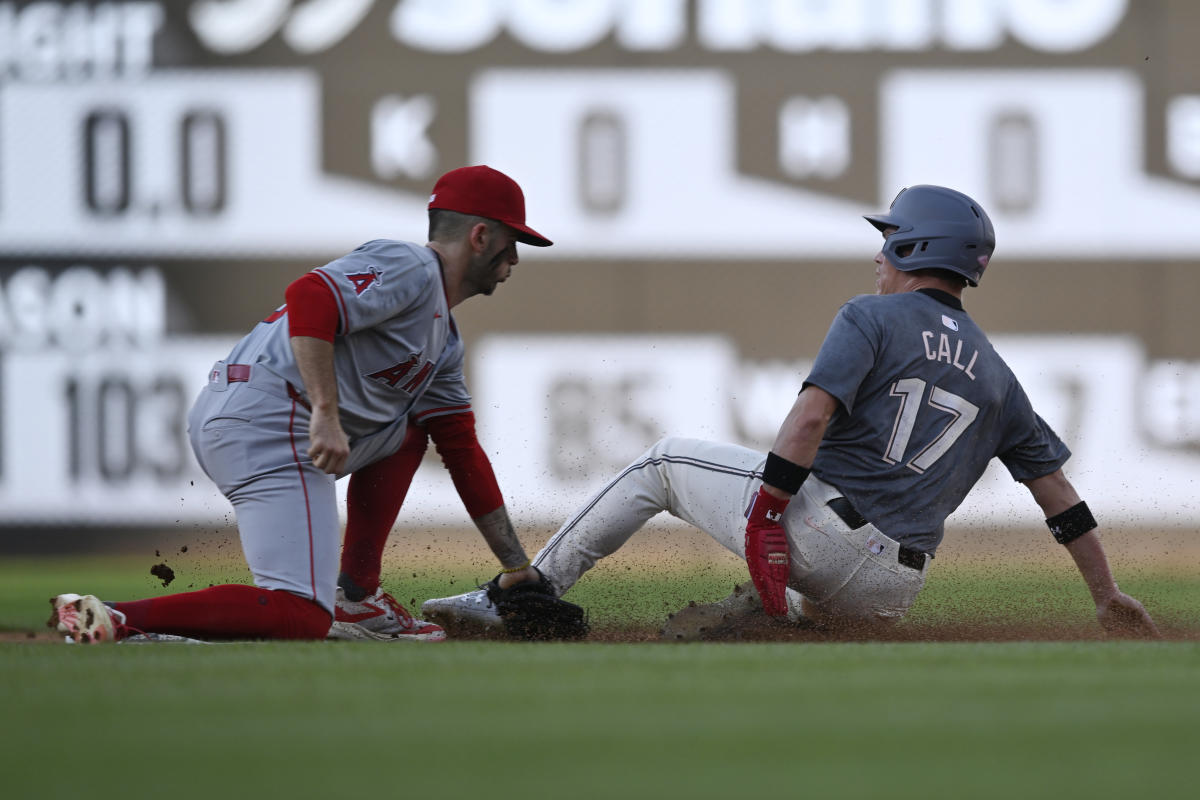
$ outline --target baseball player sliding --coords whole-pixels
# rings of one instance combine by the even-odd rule
[[[747,562],[753,587],[713,605],[688,608],[673,617],[665,634],[684,639],[735,624],[749,614],[871,625],[891,623],[906,614],[924,583],[947,516],[958,507],[994,456],[1032,493],[1057,541],[1066,547],[1092,594],[1100,623],[1109,631],[1156,637],[1155,623],[1138,601],[1120,591],[1112,576],[1093,516],[1062,471],[1070,451],[1032,408],[1019,382],[962,306],[963,288],[978,285],[995,247],[993,227],[982,207],[968,196],[947,188],[924,185],[902,190],[887,213],[866,217],[885,237],[875,259],[876,295],[855,297],[840,309],[794,404],[767,455],[735,445],[676,438],[662,439],[605,486],[551,538],[533,560],[558,595],[568,591],[599,559],[616,551],[650,518],[664,510],[700,528]],[[425,602],[422,613],[450,628],[512,626],[513,610],[498,605],[494,587]]]
[[[79,643],[114,640],[142,632],[199,638],[319,639],[323,637],[438,641],[446,636],[439,626],[414,618],[378,585],[382,548],[430,437],[434,441],[473,520],[502,566],[496,586],[541,584],[512,527],[489,460],[476,439],[471,403],[463,378],[463,344],[450,310],[473,295],[490,295],[518,263],[517,242],[545,248],[553,243],[525,224],[524,194],[511,178],[485,165],[455,169],[438,179],[429,203],[429,244],[377,239],[291,283],[285,304],[259,324],[212,371],[189,416],[189,434],[198,462],[235,508],[241,541],[256,585],[226,585],[139,601],[104,603],[91,595],[63,594],[53,599],[52,624]],[[334,479],[349,474],[346,540],[338,576],[339,526]]]

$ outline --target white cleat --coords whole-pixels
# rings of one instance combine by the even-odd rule
[[[114,642],[124,638],[126,634],[124,614],[107,606],[95,596],[68,593],[58,595],[50,600],[53,611],[47,625],[65,634],[67,643],[93,644],[104,642]]]
[[[118,642],[123,645],[136,644],[149,644],[168,643],[208,645],[212,643],[206,641],[180,635],[153,633],[153,631],[143,633],[132,633]]]
[[[422,615],[439,623],[454,635],[468,635],[503,631],[503,621],[495,606],[491,602],[484,588],[449,597],[429,599],[420,606]]]
[[[414,617],[393,597],[381,588],[374,594],[359,601],[352,601],[347,599],[342,588],[337,587],[335,604],[335,618],[326,639],[362,641],[366,640],[395,642],[410,641],[436,642],[446,639],[446,633],[440,626]]]

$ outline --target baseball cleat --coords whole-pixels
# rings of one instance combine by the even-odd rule
[[[119,644],[125,645],[134,644],[169,643],[192,644],[211,644],[210,642],[180,635],[146,632],[142,633],[132,633],[124,638],[120,639]]]
[[[114,642],[124,638],[127,633],[124,614],[109,607],[94,596],[69,593],[56,596],[50,600],[53,612],[46,625],[66,634],[66,641],[70,643],[92,644],[104,642]]]
[[[442,625],[454,635],[468,635],[503,631],[503,621],[498,611],[489,598],[486,590],[481,588],[464,594],[427,600],[421,607],[422,614]]]
[[[335,606],[335,618],[327,635],[328,639],[336,640],[413,641],[436,642],[446,639],[446,633],[440,626],[414,617],[393,597],[381,588],[371,595],[358,602],[347,599],[342,588],[337,588]]]

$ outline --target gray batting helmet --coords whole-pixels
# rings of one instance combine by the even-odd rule
[[[992,224],[984,209],[969,196],[948,188],[934,185],[916,185],[902,190],[894,199],[887,213],[863,217],[881,231],[893,226],[898,230],[887,238],[882,252],[891,264],[902,271],[932,268],[949,270],[962,276],[973,286],[977,286],[995,248],[995,236]],[[912,245],[911,252],[902,257],[896,253],[907,245]]]

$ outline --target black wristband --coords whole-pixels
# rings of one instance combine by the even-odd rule
[[[1082,501],[1070,508],[1046,520],[1048,526],[1055,540],[1060,544],[1067,544],[1096,528],[1097,524],[1086,503]]]
[[[810,469],[794,463],[772,452],[768,452],[765,466],[763,472],[763,482],[773,487],[793,495],[797,493],[810,473]]]

